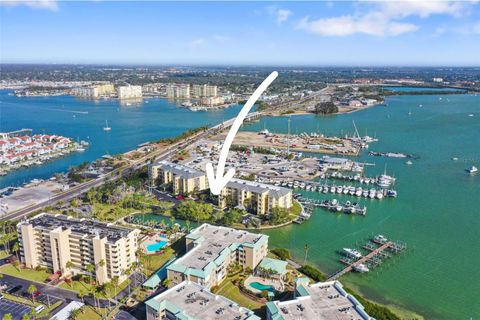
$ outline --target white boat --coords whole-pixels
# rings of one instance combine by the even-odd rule
[[[478,172],[478,168],[472,165],[470,168],[466,169],[465,169],[468,173],[473,174]]]
[[[467,116],[472,117],[474,116],[474,114],[470,114]]]
[[[380,198],[381,200],[384,196],[382,191],[377,191],[376,196],[376,198],[380,200]]]
[[[458,159],[458,157],[452,157],[453,162],[454,161],[457,161]]]
[[[105,131],[110,131],[111,129],[111,127],[109,127],[108,122],[108,120],[106,120],[106,124],[104,128],[102,129]]]
[[[354,249],[347,248],[343,248],[343,249],[347,254],[347,255],[358,259],[362,257],[362,254],[358,251]]]
[[[385,243],[389,240],[386,237],[380,234],[378,236],[377,234],[374,238],[374,241],[377,242],[381,243]]]
[[[79,152],[84,152],[86,149],[82,147],[81,148],[80,146],[76,148],[76,151]]]
[[[369,272],[369,268],[365,265],[363,264],[359,264],[354,266],[353,265],[353,270],[360,273],[364,273]]]
[[[407,161],[406,162],[407,165],[412,165],[413,163],[413,162],[409,160]]]

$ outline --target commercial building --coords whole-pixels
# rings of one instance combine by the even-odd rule
[[[148,171],[150,180],[152,185],[164,185],[171,184],[173,194],[187,194],[209,189],[208,180],[204,172],[182,165],[164,161],[157,161],[149,166],[149,170]]]
[[[118,277],[121,282],[127,279],[125,272],[136,260],[136,253],[138,246],[137,240],[139,231],[86,219],[76,219],[62,215],[52,215],[44,213],[16,224],[19,237],[21,261],[29,268],[34,268],[42,266],[63,274],[88,274],[87,265],[95,265],[95,270],[93,275],[98,283],[102,284],[110,281],[114,277]],[[70,261],[74,267],[67,267]]]
[[[296,280],[295,297],[293,300],[267,302],[267,320],[293,320],[302,319],[309,320],[326,319],[349,320],[374,320],[364,310],[363,306],[352,296],[344,290],[340,282],[334,281],[312,284],[311,285],[308,278],[301,278]]]
[[[184,281],[145,302],[146,306],[146,320],[153,320],[167,319],[172,320],[227,320],[261,320],[250,310],[240,306],[236,303],[222,296],[216,295],[212,293],[200,285],[196,283],[188,281]]]
[[[115,93],[115,89],[113,85],[114,84],[97,84],[99,85],[94,85],[86,87],[78,87],[73,89],[72,91],[73,95],[85,98],[98,98],[104,96],[109,96]]]
[[[216,97],[217,95],[217,86],[204,84],[206,85],[194,85],[196,84],[192,85],[192,96],[199,98],[206,97]]]
[[[254,270],[257,266],[267,254],[268,248],[268,236],[220,226],[214,226],[207,224],[203,224],[186,236],[186,254],[167,267],[167,278],[171,280],[173,284],[178,284],[186,280],[195,282],[207,288],[220,284],[227,274],[227,268],[233,263],[238,263],[245,268],[249,268]]]
[[[168,84],[166,88],[166,92],[167,98],[176,99],[189,99],[190,97],[190,85],[188,84]]]
[[[135,86],[130,85],[126,86],[119,86],[117,89],[117,94],[119,99],[129,99],[142,98],[142,87],[140,86]]]
[[[269,214],[273,208],[283,208],[288,209],[292,207],[293,203],[293,197],[292,190],[287,188],[266,184],[256,182],[237,179],[234,178],[230,180],[222,190],[218,198],[218,206],[222,208],[234,206],[239,206],[254,212],[259,215]]]

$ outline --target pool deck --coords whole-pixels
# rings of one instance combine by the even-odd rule
[[[250,284],[254,282],[258,282],[265,285],[270,285],[274,287],[276,291],[282,291],[280,281],[275,279],[268,279],[256,276],[249,276],[245,281],[245,287],[249,290],[257,294],[257,293],[261,293],[261,291],[252,287]]]
[[[155,236],[151,236],[142,241],[141,246],[141,247],[144,251],[146,253],[149,255],[154,254],[156,254],[156,251],[149,251],[147,248],[147,246],[154,244],[155,244],[162,241],[166,242],[166,243],[160,250],[165,248],[170,245],[170,243],[169,239],[162,237],[158,235],[153,235]]]

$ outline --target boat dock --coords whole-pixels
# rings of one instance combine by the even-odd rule
[[[348,256],[342,258],[339,260],[347,266],[328,277],[327,281],[335,280],[353,270],[357,270],[361,267],[364,266],[368,267],[366,271],[367,273],[369,269],[372,269],[380,265],[385,260],[401,252],[407,248],[406,244],[399,241],[379,241],[374,239],[367,242],[362,248],[369,252],[365,255],[358,259]]]
[[[351,203],[348,201],[344,203],[341,203],[334,199],[330,201],[326,200],[322,201],[318,200],[314,200],[302,197],[296,198],[303,206],[318,207],[334,212],[342,212],[346,214],[366,215],[367,210],[367,206],[361,206],[357,203]]]

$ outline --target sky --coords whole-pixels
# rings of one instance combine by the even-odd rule
[[[373,66],[439,66],[480,66],[480,1],[368,1],[354,2],[342,1],[306,2],[204,2],[198,1],[190,2],[64,1],[42,0],[32,1],[0,0],[0,63],[62,63],[117,64],[264,65]]]

